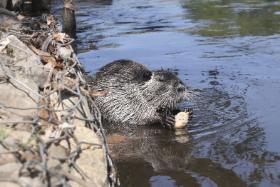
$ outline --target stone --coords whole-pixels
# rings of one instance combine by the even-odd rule
[[[1,145],[0,146],[0,166],[8,163],[13,163],[17,162],[17,160],[13,154],[11,153],[6,153],[9,151],[6,149]]]
[[[18,173],[22,165],[19,163],[6,163],[8,164],[1,165],[0,168],[0,178],[10,177],[14,178],[12,177],[17,177],[18,175]]]
[[[55,168],[59,167],[62,168],[61,166],[63,165],[65,167],[61,162],[60,160],[64,160],[69,156],[69,152],[68,151],[64,146],[60,145],[52,144],[48,149],[47,154],[48,152],[48,159],[47,164],[49,168]]]
[[[99,136],[92,130],[86,127],[86,122],[76,118],[86,119],[90,119],[92,118],[86,98],[82,98],[83,105],[79,105],[79,106],[72,115],[77,117],[70,122],[74,125],[74,135],[79,142],[85,142],[81,144],[82,151],[75,162],[79,167],[88,177],[91,181],[85,180],[86,183],[96,184],[96,186],[107,186],[108,184],[107,173],[108,175],[106,157],[104,148]],[[74,96],[70,96],[63,99],[63,103],[64,109],[71,108],[79,101],[79,98]],[[73,139],[69,139],[70,145],[64,140],[60,142],[60,145],[66,148],[71,150],[71,153],[77,149],[77,146]],[[70,172],[74,176],[80,179],[82,179],[80,175],[76,170],[72,168]],[[79,186],[81,185],[72,180],[69,181],[70,185],[74,187]],[[65,112],[57,112],[58,116],[60,120],[65,116]],[[54,106],[55,109],[60,110],[62,105]],[[52,99],[56,99],[55,95]]]
[[[0,186],[3,187],[21,187],[19,184],[10,182],[0,182]]]
[[[1,61],[2,65],[0,67],[0,77],[3,77],[4,80],[0,87],[0,106],[2,105],[4,107],[0,107],[0,121],[5,122],[27,121],[31,121],[35,117],[37,110],[37,103],[40,97],[38,93],[39,87],[43,85],[47,79],[48,74],[49,70],[44,67],[41,63],[40,58],[36,55],[22,42],[14,36],[12,34],[6,38],[10,41],[9,42],[6,48],[11,52],[5,56],[0,56]],[[8,82],[5,78],[10,80]]]
[[[5,30],[7,31],[11,29],[19,29],[21,25],[21,23],[18,19],[15,13],[13,12],[11,12],[3,8],[1,8],[1,6],[4,6],[5,2],[0,2],[0,21],[1,30]]]

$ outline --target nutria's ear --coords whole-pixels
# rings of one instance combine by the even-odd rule
[[[160,71],[156,71],[155,74],[155,76],[156,74],[155,79],[160,82],[165,82],[169,80],[170,78],[169,77],[169,73],[166,71],[158,70]]]

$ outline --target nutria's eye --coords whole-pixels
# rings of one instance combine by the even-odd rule
[[[185,87],[180,87],[176,90],[179,92],[184,92],[185,91]]]
[[[164,78],[159,78],[160,83],[161,82],[164,82]]]
[[[143,81],[147,81],[151,79],[152,73],[150,72],[146,72],[144,73],[143,74]]]
[[[166,80],[164,76],[159,76],[158,79],[158,81],[163,82],[167,81]]]

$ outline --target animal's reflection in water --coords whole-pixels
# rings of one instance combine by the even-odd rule
[[[185,186],[199,186],[203,183],[215,183],[221,186],[228,186],[233,184],[236,186],[245,186],[245,183],[240,179],[237,176],[233,171],[225,169],[223,167],[207,158],[196,158],[192,157],[192,145],[184,142],[190,137],[182,132],[176,132],[177,136],[172,132],[159,129],[152,129],[153,134],[147,134],[147,132],[151,133],[151,129],[147,129],[142,131],[143,134],[134,135],[130,138],[126,138],[122,143],[115,144],[110,146],[114,160],[115,160],[120,176],[121,181],[125,181],[125,186],[149,186],[151,176],[168,176],[173,179],[178,186],[182,185]],[[227,180],[224,179],[219,176],[226,176]],[[164,137],[169,137],[165,139]]]
[[[245,103],[243,97],[231,96],[221,91],[213,89],[200,90],[198,96],[194,100],[194,116],[187,130],[176,131],[172,131],[158,127],[140,127],[130,128],[124,127],[111,130],[107,133],[116,133],[125,137],[122,141],[110,145],[110,150],[117,167],[122,185],[125,186],[149,186],[157,180],[171,180],[173,186],[245,186],[267,180],[272,181],[271,177],[274,177],[273,182],[279,184],[279,179],[276,172],[270,168],[270,164],[274,164],[278,162],[280,158],[277,154],[272,153],[265,150],[265,135],[262,128],[258,127],[256,121],[248,119]],[[156,178],[159,176],[169,176],[164,178]]]

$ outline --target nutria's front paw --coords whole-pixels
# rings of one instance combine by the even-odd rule
[[[186,108],[188,109],[184,109],[184,111],[181,111],[174,115],[175,114],[170,114],[164,117],[164,123],[163,121],[164,126],[170,129],[180,129],[186,127],[188,123],[191,119],[192,118],[193,110],[190,108]]]
[[[165,120],[164,123],[163,123],[166,128],[173,129],[174,128],[175,120],[175,116],[173,115],[170,115],[166,116],[164,120]]]

